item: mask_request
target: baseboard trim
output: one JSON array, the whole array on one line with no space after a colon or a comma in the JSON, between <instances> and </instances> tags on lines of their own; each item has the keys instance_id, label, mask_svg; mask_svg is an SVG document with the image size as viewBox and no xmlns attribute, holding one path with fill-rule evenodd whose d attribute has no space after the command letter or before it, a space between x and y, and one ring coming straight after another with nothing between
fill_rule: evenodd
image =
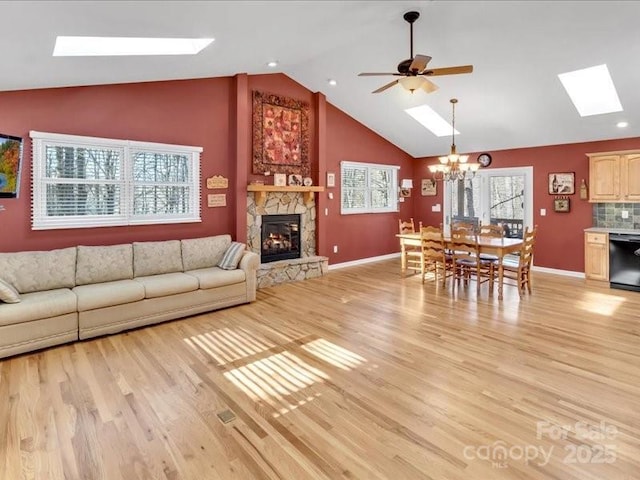
<instances>
[{"instance_id":1,"label":"baseboard trim","mask_svg":"<svg viewBox=\"0 0 640 480\"><path fill-rule=\"evenodd\" d=\"M400 253L394 253L385 255L360 259L352 261L335 264L330 264L328 268L331 270L338 269L366 264L400 257ZM585 274L581 272L557 269L546 267L537 266L533 265L532 270L535 271L577 278L585 279Z\"/></svg>"},{"instance_id":2,"label":"baseboard trim","mask_svg":"<svg viewBox=\"0 0 640 480\"><path fill-rule=\"evenodd\" d=\"M531 270L540 272L566 276L585 279L585 274L582 272L580 272L565 270L536 266L534 265Z\"/></svg>"},{"instance_id":3,"label":"baseboard trim","mask_svg":"<svg viewBox=\"0 0 640 480\"><path fill-rule=\"evenodd\" d=\"M335 264L330 264L328 268L331 270L361 265L376 262L400 257L400 253L389 254L380 256L365 258L352 261Z\"/></svg>"}]
</instances>

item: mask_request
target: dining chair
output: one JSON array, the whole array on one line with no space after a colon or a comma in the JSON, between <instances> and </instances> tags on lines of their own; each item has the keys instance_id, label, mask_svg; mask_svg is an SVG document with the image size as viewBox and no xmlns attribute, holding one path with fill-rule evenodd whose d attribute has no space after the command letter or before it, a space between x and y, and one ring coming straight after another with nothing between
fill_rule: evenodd
<instances>
[{"instance_id":1,"label":"dining chair","mask_svg":"<svg viewBox=\"0 0 640 480\"><path fill-rule=\"evenodd\" d=\"M479 235L480 239L487 238L504 238L505 231L502 225L487 224L489 225L480 225L479 230ZM495 255L491 254L481 253L479 257L483 260L497 262L499 261L499 257Z\"/></svg>"},{"instance_id":2,"label":"dining chair","mask_svg":"<svg viewBox=\"0 0 640 480\"><path fill-rule=\"evenodd\" d=\"M504 259L502 264L503 270L503 275L505 279L515 281L515 286L517 286L519 295L522 296L526 288L529 294L532 294L531 269L534 252L535 240L537 232L537 224L530 232L526 226L523 236L523 243L516 261L510 258Z\"/></svg>"},{"instance_id":3,"label":"dining chair","mask_svg":"<svg viewBox=\"0 0 640 480\"><path fill-rule=\"evenodd\" d=\"M478 295L482 283L489 282L489 291L492 293L495 275L495 262L482 260L480 257L480 249L478 240L478 236L473 227L469 228L452 226L451 235L452 269L453 267L454 285L461 280L466 284L474 275L476 282Z\"/></svg>"},{"instance_id":4,"label":"dining chair","mask_svg":"<svg viewBox=\"0 0 640 480\"><path fill-rule=\"evenodd\" d=\"M421 246L406 246L404 255L405 255L404 261L407 269L419 272L422 271L415 259L420 256L419 255L421 251ZM416 233L414 219L410 217L409 221L403 221L402 219L398 219L399 227L399 233L401 234ZM419 227L422 228L422 222L419 222Z\"/></svg>"},{"instance_id":5,"label":"dining chair","mask_svg":"<svg viewBox=\"0 0 640 480\"><path fill-rule=\"evenodd\" d=\"M446 278L452 274L451 263L452 257L446 253L446 245L444 239L443 232L441 228L430 226L420 227L421 239L421 279L423 284L425 280L425 274L429 271L433 271L435 282L438 283L439 273L441 271L442 279L442 285L445 286L446 282Z\"/></svg>"},{"instance_id":6,"label":"dining chair","mask_svg":"<svg viewBox=\"0 0 640 480\"><path fill-rule=\"evenodd\" d=\"M458 219L454 218L451 222L451 229L458 228L463 228L471 231L478 234L478 223L472 219L466 217L463 219Z\"/></svg>"},{"instance_id":7,"label":"dining chair","mask_svg":"<svg viewBox=\"0 0 640 480\"><path fill-rule=\"evenodd\" d=\"M399 224L399 233L402 234L409 233L413 233L420 232L415 229L414 219L410 217L410 220L405 222L401 219L398 220ZM419 222L419 230L422 226L422 222Z\"/></svg>"}]
</instances>

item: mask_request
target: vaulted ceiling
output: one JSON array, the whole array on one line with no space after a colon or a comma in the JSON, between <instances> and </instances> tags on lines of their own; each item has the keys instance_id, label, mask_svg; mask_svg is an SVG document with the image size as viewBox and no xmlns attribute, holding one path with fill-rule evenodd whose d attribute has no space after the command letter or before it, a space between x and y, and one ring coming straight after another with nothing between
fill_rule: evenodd
<instances>
[{"instance_id":1,"label":"vaulted ceiling","mask_svg":"<svg viewBox=\"0 0 640 480\"><path fill-rule=\"evenodd\" d=\"M0 90L8 90L162 80L282 72L313 91L322 91L330 102L415 157L446 154L452 138L435 136L403 112L408 107L427 104L447 120L451 117L450 97L457 97L456 128L462 133L455 138L459 151L482 151L640 136L640 68L636 65L640 54L640 2L592 1L401 1L200 1L1 1L3 24L0 40L3 47ZM216 41L197 56L109 57L51 57L56 35L187 37L214 37ZM357 77L358 72L394 72L399 62L409 57L409 27L401 15L411 9L422 13L414 26L414 52L431 56L430 68L473 64L473 74L432 78L440 88L431 94L420 91L411 94L398 85L380 94L370 93L394 77ZM557 74L607 63L625 111L581 118L560 83ZM615 127L621 119L630 122L626 130ZM276 59L278 67L268 68L266 62ZM337 80L337 86L329 86L328 79Z\"/></svg>"}]
</instances>

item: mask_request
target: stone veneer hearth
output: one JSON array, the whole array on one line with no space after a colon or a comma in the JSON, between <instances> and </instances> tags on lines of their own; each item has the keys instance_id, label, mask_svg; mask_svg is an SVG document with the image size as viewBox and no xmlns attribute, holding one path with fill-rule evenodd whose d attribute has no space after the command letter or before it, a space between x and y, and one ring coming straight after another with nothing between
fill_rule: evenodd
<instances>
[{"instance_id":1,"label":"stone veneer hearth","mask_svg":"<svg viewBox=\"0 0 640 480\"><path fill-rule=\"evenodd\" d=\"M328 272L328 257L316 256L316 207L314 199L306 205L301 192L268 192L264 206L258 206L255 202L254 194L249 191L247 202L247 249L260 255L262 215L300 214L301 242L301 258L297 259L285 260L261 264L257 273L257 281L258 289L282 283L320 277Z\"/></svg>"}]
</instances>

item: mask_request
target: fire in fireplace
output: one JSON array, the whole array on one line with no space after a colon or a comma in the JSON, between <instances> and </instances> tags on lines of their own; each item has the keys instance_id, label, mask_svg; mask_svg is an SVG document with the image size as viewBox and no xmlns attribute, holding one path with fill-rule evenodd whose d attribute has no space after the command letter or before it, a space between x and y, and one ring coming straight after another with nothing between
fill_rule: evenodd
<instances>
[{"instance_id":1,"label":"fire in fireplace","mask_svg":"<svg viewBox=\"0 0 640 480\"><path fill-rule=\"evenodd\" d=\"M261 262L264 263L287 259L300 258L300 215L296 214L289 215L262 215L261 243Z\"/></svg>"}]
</instances>

